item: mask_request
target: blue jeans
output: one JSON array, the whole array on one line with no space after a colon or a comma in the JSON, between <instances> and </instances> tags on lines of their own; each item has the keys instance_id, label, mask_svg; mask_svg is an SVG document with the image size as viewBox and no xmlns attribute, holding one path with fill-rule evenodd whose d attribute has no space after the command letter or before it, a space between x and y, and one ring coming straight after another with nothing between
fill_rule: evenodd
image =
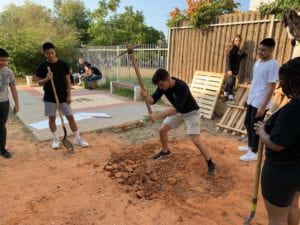
<instances>
[{"instance_id":1,"label":"blue jeans","mask_svg":"<svg viewBox=\"0 0 300 225\"><path fill-rule=\"evenodd\" d=\"M87 82L99 80L102 78L100 76L93 74L92 75L85 78Z\"/></svg>"},{"instance_id":2,"label":"blue jeans","mask_svg":"<svg viewBox=\"0 0 300 225\"><path fill-rule=\"evenodd\" d=\"M227 76L225 86L225 92L229 93L227 94L229 95L233 95L233 91L235 83L236 77L235 75L230 75L232 76Z\"/></svg>"}]
</instances>

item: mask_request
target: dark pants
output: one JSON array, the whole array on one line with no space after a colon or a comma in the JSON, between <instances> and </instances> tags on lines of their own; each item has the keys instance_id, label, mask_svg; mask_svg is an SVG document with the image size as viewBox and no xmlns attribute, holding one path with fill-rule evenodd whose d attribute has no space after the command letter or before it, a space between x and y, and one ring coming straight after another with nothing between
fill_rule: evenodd
<instances>
[{"instance_id":1,"label":"dark pants","mask_svg":"<svg viewBox=\"0 0 300 225\"><path fill-rule=\"evenodd\" d=\"M0 102L0 149L5 149L6 141L7 132L6 131L6 123L8 118L9 112L9 101L5 101L7 102Z\"/></svg>"},{"instance_id":2,"label":"dark pants","mask_svg":"<svg viewBox=\"0 0 300 225\"><path fill-rule=\"evenodd\" d=\"M229 95L233 95L233 91L235 83L236 77L237 76L233 75L231 76L227 76L225 86L225 92L229 93L227 94Z\"/></svg>"},{"instance_id":3,"label":"dark pants","mask_svg":"<svg viewBox=\"0 0 300 225\"><path fill-rule=\"evenodd\" d=\"M254 124L259 121L263 121L266 113L268 111L265 111L264 115L260 117L256 117L257 111L258 109L250 105L247 106L247 111L244 125L245 125L247 131L248 141L248 146L251 147L252 151L252 152L256 153L258 151L259 137L255 132L254 128Z\"/></svg>"},{"instance_id":4,"label":"dark pants","mask_svg":"<svg viewBox=\"0 0 300 225\"><path fill-rule=\"evenodd\" d=\"M100 76L93 74L92 75L87 77L86 80L87 81L89 82L92 81L100 80L102 78Z\"/></svg>"}]
</instances>

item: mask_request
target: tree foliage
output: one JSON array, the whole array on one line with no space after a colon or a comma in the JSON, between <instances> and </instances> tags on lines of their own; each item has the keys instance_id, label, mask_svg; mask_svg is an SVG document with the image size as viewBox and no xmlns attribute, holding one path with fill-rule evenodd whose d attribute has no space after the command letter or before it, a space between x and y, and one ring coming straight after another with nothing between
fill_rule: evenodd
<instances>
[{"instance_id":1,"label":"tree foliage","mask_svg":"<svg viewBox=\"0 0 300 225\"><path fill-rule=\"evenodd\" d=\"M275 0L275 1L268 4L262 4L259 8L260 11L262 15L266 15L273 14L277 16L277 18L282 18L283 15L285 11L289 9L293 9L297 11L300 11L300 0Z\"/></svg>"},{"instance_id":2,"label":"tree foliage","mask_svg":"<svg viewBox=\"0 0 300 225\"><path fill-rule=\"evenodd\" d=\"M89 27L90 19L90 13L85 7L84 3L80 0L54 0L54 8L59 20L61 20L63 23L68 24L74 27L80 34L80 38L83 43L87 43L88 39L88 35L87 31Z\"/></svg>"},{"instance_id":3,"label":"tree foliage","mask_svg":"<svg viewBox=\"0 0 300 225\"><path fill-rule=\"evenodd\" d=\"M164 34L151 27L146 25L143 13L140 11L135 11L132 6L125 7L124 13L116 13L121 0L99 0L99 7L91 14L86 8L82 0L53 0L54 8L53 12L47 8L30 1L26 1L22 6L17 6L13 4L8 5L0 14L0 47L8 50L11 57L10 67L22 74L30 74L35 73L36 67L44 58L41 48L42 44L47 41L53 42L57 49L59 57L66 60L70 63L75 62L78 48L80 44L107 45L123 44L128 42L137 43L155 43L160 40L164 40Z\"/></svg>"},{"instance_id":4,"label":"tree foliage","mask_svg":"<svg viewBox=\"0 0 300 225\"><path fill-rule=\"evenodd\" d=\"M186 22L194 27L202 29L208 29L210 24L214 22L219 15L230 13L234 12L234 9L240 5L233 0L210 0L206 1L200 0L187 0L188 8L185 10L180 11L177 7L170 13L170 17L167 23L169 27L177 26L181 25L182 22Z\"/></svg>"},{"instance_id":5,"label":"tree foliage","mask_svg":"<svg viewBox=\"0 0 300 225\"><path fill-rule=\"evenodd\" d=\"M126 6L123 13L116 13L120 0L109 1L101 0L99 3L99 7L92 15L92 23L89 29L89 33L91 37L91 44L96 45L111 45L122 44L130 42L137 43L155 43L160 40L164 40L164 34L158 31L152 27L146 25L143 13L140 11L135 11L132 6Z\"/></svg>"},{"instance_id":6,"label":"tree foliage","mask_svg":"<svg viewBox=\"0 0 300 225\"><path fill-rule=\"evenodd\" d=\"M70 59L73 55L72 49L75 50L79 43L78 40L79 35L74 29L67 24L55 20L52 16L50 11L44 7L27 1L23 6L17 6L12 4L5 8L3 12L0 15L0 46L8 50L10 54L11 58L10 66L14 69L21 73L34 73L39 62L41 62L44 58L41 49L42 42L50 41L52 42L57 46L60 56L66 59Z\"/></svg>"}]
</instances>

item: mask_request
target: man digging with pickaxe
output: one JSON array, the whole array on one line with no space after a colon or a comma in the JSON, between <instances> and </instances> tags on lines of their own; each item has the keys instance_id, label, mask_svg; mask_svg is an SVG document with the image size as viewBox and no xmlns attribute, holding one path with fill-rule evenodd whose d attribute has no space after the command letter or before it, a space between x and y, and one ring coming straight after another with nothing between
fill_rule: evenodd
<instances>
[{"instance_id":1,"label":"man digging with pickaxe","mask_svg":"<svg viewBox=\"0 0 300 225\"><path fill-rule=\"evenodd\" d=\"M159 159L167 156L171 154L168 145L168 133L171 129L175 129L185 122L187 134L198 149L205 159L208 167L207 173L210 175L214 175L215 165L207 148L200 139L200 114L199 107L191 93L187 84L183 81L173 77L170 77L169 72L163 69L158 69L152 77L152 83L158 87L152 96L148 95L147 91L142 88L140 92L142 96L144 96L147 102L154 105L164 94L168 100L169 100L173 107L160 113L149 113L149 119L153 122L164 118L164 121L159 131L160 140L162 148L159 152L153 155L153 159Z\"/></svg>"}]
</instances>

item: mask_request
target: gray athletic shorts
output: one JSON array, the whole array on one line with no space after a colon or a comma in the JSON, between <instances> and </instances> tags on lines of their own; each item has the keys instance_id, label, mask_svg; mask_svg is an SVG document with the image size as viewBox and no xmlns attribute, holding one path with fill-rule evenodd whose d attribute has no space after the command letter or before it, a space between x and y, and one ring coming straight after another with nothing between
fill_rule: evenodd
<instances>
[{"instance_id":1,"label":"gray athletic shorts","mask_svg":"<svg viewBox=\"0 0 300 225\"><path fill-rule=\"evenodd\" d=\"M169 125L172 129L176 129L177 128L183 123L185 123L186 127L186 131L187 135L195 135L200 134L200 111L198 110L193 110L195 111L190 111L192 112L181 114L183 113L178 113L175 115L168 117L166 117L163 123L164 124Z\"/></svg>"},{"instance_id":2,"label":"gray athletic shorts","mask_svg":"<svg viewBox=\"0 0 300 225\"><path fill-rule=\"evenodd\" d=\"M55 103L44 101L45 107L45 116L49 117L56 116L56 112L57 108L56 107L56 103ZM67 116L72 115L72 110L69 104L65 103L60 103L60 108L63 114L63 115Z\"/></svg>"}]
</instances>

